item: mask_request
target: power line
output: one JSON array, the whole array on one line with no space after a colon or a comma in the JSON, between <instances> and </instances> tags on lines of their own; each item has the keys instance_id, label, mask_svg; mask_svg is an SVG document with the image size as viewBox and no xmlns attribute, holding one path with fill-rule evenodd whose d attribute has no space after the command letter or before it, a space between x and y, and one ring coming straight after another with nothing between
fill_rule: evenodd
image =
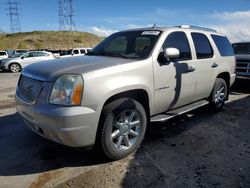
<instances>
[{"instance_id":1,"label":"power line","mask_svg":"<svg viewBox=\"0 0 250 188\"><path fill-rule=\"evenodd\" d=\"M21 31L20 14L20 7L19 9L20 3L17 1L19 0L9 0L6 2L7 8L6 7L7 13L8 17L9 15L10 23L10 32L19 32Z\"/></svg>"},{"instance_id":2,"label":"power line","mask_svg":"<svg viewBox=\"0 0 250 188\"><path fill-rule=\"evenodd\" d=\"M64 30L75 31L77 30L75 24L74 17L74 13L73 0L58 0L59 14L59 29L60 31Z\"/></svg>"}]
</instances>

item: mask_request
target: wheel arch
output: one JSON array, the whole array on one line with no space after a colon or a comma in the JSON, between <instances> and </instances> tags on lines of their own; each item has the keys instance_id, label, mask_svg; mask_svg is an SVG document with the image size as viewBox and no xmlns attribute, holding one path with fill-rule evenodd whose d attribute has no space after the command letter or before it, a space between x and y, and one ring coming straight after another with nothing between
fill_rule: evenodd
<instances>
[{"instance_id":1,"label":"wheel arch","mask_svg":"<svg viewBox=\"0 0 250 188\"><path fill-rule=\"evenodd\" d=\"M220 78L225 80L228 88L228 91L230 87L230 73L228 72L223 72L219 74L218 75L216 78ZM226 100L228 100L229 95L229 91L227 92Z\"/></svg>"},{"instance_id":2,"label":"wheel arch","mask_svg":"<svg viewBox=\"0 0 250 188\"><path fill-rule=\"evenodd\" d=\"M103 109L105 106L118 99L125 98L131 98L139 102L144 108L146 112L148 121L149 121L150 117L150 99L148 94L146 90L142 89L133 89L131 90L118 93L117 93L109 97L104 103L102 107L102 108L98 124L96 133L95 144L98 148L100 132L102 124L103 118Z\"/></svg>"}]
</instances>

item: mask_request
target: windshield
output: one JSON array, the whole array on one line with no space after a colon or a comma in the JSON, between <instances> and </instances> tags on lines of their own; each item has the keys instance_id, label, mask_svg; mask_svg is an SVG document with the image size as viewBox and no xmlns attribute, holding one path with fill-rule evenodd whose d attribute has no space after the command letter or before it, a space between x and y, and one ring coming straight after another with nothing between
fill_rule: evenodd
<instances>
[{"instance_id":1,"label":"windshield","mask_svg":"<svg viewBox=\"0 0 250 188\"><path fill-rule=\"evenodd\" d=\"M120 32L113 34L107 38L93 49L91 52L87 53L87 55L97 55L108 56L125 58L129 58L144 59L148 57L161 33L160 31L154 31L132 31Z\"/></svg>"},{"instance_id":2,"label":"windshield","mask_svg":"<svg viewBox=\"0 0 250 188\"><path fill-rule=\"evenodd\" d=\"M250 43L235 43L237 44L233 44L233 47L235 54L250 54Z\"/></svg>"}]
</instances>

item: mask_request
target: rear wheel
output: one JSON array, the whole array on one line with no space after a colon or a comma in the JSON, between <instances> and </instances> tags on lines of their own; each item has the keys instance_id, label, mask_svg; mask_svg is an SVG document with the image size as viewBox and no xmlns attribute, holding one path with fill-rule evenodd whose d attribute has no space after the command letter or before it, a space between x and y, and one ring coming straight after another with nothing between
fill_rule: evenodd
<instances>
[{"instance_id":1,"label":"rear wheel","mask_svg":"<svg viewBox=\"0 0 250 188\"><path fill-rule=\"evenodd\" d=\"M213 111L217 112L217 111L221 110L225 103L228 93L228 87L225 80L221 78L217 78L215 82L214 87L209 100Z\"/></svg>"},{"instance_id":2,"label":"rear wheel","mask_svg":"<svg viewBox=\"0 0 250 188\"><path fill-rule=\"evenodd\" d=\"M22 71L21 70L21 69L20 65L16 63L12 63L9 67L9 70L14 73Z\"/></svg>"},{"instance_id":3,"label":"rear wheel","mask_svg":"<svg viewBox=\"0 0 250 188\"><path fill-rule=\"evenodd\" d=\"M143 107L140 103L133 99L127 98L122 98L124 99L119 99L112 102L104 107L102 115L103 119L101 129L101 149L105 156L111 159L115 160L123 158L127 156L136 150L139 146L142 141L145 134L147 123L147 116L145 111Z\"/></svg>"}]
</instances>

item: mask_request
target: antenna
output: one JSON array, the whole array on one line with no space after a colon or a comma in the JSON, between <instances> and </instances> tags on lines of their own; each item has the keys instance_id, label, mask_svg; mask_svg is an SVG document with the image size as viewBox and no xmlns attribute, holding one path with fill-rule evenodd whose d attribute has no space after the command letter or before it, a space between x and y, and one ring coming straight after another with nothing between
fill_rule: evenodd
<instances>
[{"instance_id":1,"label":"antenna","mask_svg":"<svg viewBox=\"0 0 250 188\"><path fill-rule=\"evenodd\" d=\"M6 4L7 6L6 11L7 9L7 15L9 16L10 22L10 32L12 33L16 32L20 32L21 31L20 16L20 10L19 5L21 4L17 1L19 0L7 0Z\"/></svg>"},{"instance_id":2,"label":"antenna","mask_svg":"<svg viewBox=\"0 0 250 188\"><path fill-rule=\"evenodd\" d=\"M58 0L59 14L59 30L62 31L62 30L75 31L77 30L75 25L74 16L73 0Z\"/></svg>"},{"instance_id":3,"label":"antenna","mask_svg":"<svg viewBox=\"0 0 250 188\"><path fill-rule=\"evenodd\" d=\"M156 28L156 24L155 22L152 28Z\"/></svg>"}]
</instances>

